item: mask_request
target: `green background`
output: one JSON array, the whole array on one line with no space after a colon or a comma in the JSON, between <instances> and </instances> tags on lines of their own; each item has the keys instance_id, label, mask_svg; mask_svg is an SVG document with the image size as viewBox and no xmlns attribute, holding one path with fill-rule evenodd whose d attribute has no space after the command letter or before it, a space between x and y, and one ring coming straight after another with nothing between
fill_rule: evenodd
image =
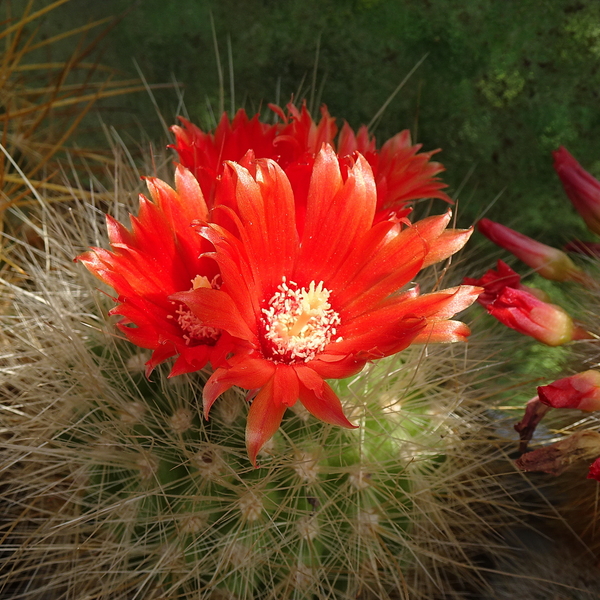
<instances>
[{"instance_id":1,"label":"green background","mask_svg":"<svg viewBox=\"0 0 600 600\"><path fill-rule=\"evenodd\" d=\"M212 14L223 71L225 109L242 106L253 112L276 100L283 104L298 92L318 107L319 100L326 103L331 113L355 126L369 122L403 78L424 55L428 56L389 106L373 130L380 144L399 130L409 128L425 149L443 148L438 157L448 170L443 175L453 193L468 179L460 195L459 224L467 225L489 208L486 216L517 228L545 242L559 245L574 235L592 239L566 198L552 168L551 151L563 143L595 176L600 176L600 113L597 106L600 87L600 3L595 0L352 0L222 0L216 3L204 0L145 0L135 3L123 0L74 0L52 13L47 25L50 29L76 25L93 19L131 9L109 36L102 60L135 76L134 57L149 83L182 82L186 110L194 121L209 128L220 104L219 81L211 22ZM150 100L142 94L120 101L107 115L125 128L138 121L155 141L164 136ZM156 91L156 99L167 123L173 123L179 107L175 90ZM231 52L235 95L230 94L229 48Z\"/></svg>"}]
</instances>

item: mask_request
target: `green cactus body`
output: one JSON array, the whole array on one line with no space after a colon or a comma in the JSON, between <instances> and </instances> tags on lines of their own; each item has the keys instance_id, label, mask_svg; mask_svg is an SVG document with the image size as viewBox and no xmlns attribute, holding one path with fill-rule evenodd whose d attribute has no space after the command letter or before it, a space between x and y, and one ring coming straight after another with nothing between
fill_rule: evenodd
<instances>
[{"instance_id":1,"label":"green cactus body","mask_svg":"<svg viewBox=\"0 0 600 600\"><path fill-rule=\"evenodd\" d=\"M473 384L493 361L490 342L410 348L397 356L377 361L352 378L331 382L356 430L348 430L317 422L299 404L286 412L281 428L258 455L259 468L253 468L246 454L244 433L249 402L234 388L217 400L207 422L201 412L201 395L206 373L167 378L168 365L161 365L148 381L142 369L148 355L122 339L107 313L112 303L72 260L96 231L89 207L81 205L69 216L52 214L49 221L57 231L49 236L45 227L29 224L48 241L46 250L28 249L18 257L30 279L22 286L6 286L2 292L5 305L2 364L4 481L1 498L6 508L0 589L5 595L27 600L90 599L182 599L399 598L424 599L461 597L452 587L458 579L482 585L471 558L499 541L502 524L513 521L520 510L502 473L508 471L498 427L487 420L489 400Z\"/></svg>"},{"instance_id":2,"label":"green cactus body","mask_svg":"<svg viewBox=\"0 0 600 600\"><path fill-rule=\"evenodd\" d=\"M335 383L348 413L360 427L356 430L345 430L316 421L299 405L288 411L281 428L259 457L260 468L254 470L246 457L244 438L246 403L240 393L231 392L217 402L209 422L203 419L198 404L202 378L188 375L168 381L163 369L148 382L141 371L118 377L130 348L116 341L111 352L92 352L105 394L74 406L72 418L53 443L70 454L88 476L81 500L81 521L99 526L123 551L121 562L132 582L150 588L159 585L167 596L209 595L215 590L225 590L237 598L287 597L331 596L356 596L366 578L381 590L396 588L406 556L405 548L410 532L411 495L410 470L435 469L437 457L444 453L442 437L433 433L435 417L426 414L427 399L408 388L413 367L400 358L386 359L357 377ZM439 441L439 448L418 449L422 435Z\"/></svg>"}]
</instances>

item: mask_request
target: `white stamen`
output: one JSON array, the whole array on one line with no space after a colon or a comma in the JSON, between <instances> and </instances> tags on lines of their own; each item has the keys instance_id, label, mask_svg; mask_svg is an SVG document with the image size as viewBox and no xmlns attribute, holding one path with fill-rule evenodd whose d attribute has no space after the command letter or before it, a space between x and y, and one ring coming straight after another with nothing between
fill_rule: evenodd
<instances>
[{"instance_id":1,"label":"white stamen","mask_svg":"<svg viewBox=\"0 0 600 600\"><path fill-rule=\"evenodd\" d=\"M268 304L268 308L262 309L263 315L264 337L269 342L270 350L276 358L281 357L280 362L308 362L324 349L337 332L336 328L341 323L339 315L329 304L330 291L323 287L322 281L317 284L313 280L307 288L298 289L295 282L287 282L284 276L282 282ZM334 341L342 341L341 336Z\"/></svg>"},{"instance_id":2,"label":"white stamen","mask_svg":"<svg viewBox=\"0 0 600 600\"><path fill-rule=\"evenodd\" d=\"M182 336L186 343L188 346L192 340L197 340L205 341L210 340L218 340L221 331L215 328L203 325L201 321L188 309L183 306L181 306L175 311L178 316L177 321L180 326L186 333Z\"/></svg>"},{"instance_id":3,"label":"white stamen","mask_svg":"<svg viewBox=\"0 0 600 600\"><path fill-rule=\"evenodd\" d=\"M188 346L194 340L206 342L210 340L217 340L220 335L220 330L215 328L204 325L189 309L182 305L175 311L178 324L185 333L182 336ZM219 289L219 285L217 281L220 275L218 273L210 282L206 276L197 275L191 282L192 286L191 290L195 290L200 288ZM170 314L166 318L173 318Z\"/></svg>"}]
</instances>

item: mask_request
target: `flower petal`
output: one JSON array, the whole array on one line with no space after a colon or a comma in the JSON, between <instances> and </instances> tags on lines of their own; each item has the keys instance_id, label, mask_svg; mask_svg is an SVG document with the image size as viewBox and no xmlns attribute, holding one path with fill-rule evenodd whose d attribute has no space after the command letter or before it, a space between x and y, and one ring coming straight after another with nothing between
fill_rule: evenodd
<instances>
[{"instance_id":1,"label":"flower petal","mask_svg":"<svg viewBox=\"0 0 600 600\"><path fill-rule=\"evenodd\" d=\"M346 340L358 335L363 335L371 330L387 326L392 327L404 318L417 317L430 319L436 321L447 319L471 305L477 298L481 291L480 287L466 286L459 286L455 288L449 288L441 291L414 297L401 296L397 297L392 297L378 308L356 318L343 323L338 329L338 333Z\"/></svg>"},{"instance_id":2,"label":"flower petal","mask_svg":"<svg viewBox=\"0 0 600 600\"><path fill-rule=\"evenodd\" d=\"M213 328L224 330L234 337L256 343L256 336L243 318L230 295L221 290L206 288L199 288L190 291L173 294L169 297L186 305L199 320Z\"/></svg>"},{"instance_id":3,"label":"flower petal","mask_svg":"<svg viewBox=\"0 0 600 600\"><path fill-rule=\"evenodd\" d=\"M281 274L290 272L294 265L298 248L298 236L295 219L294 198L290 184L282 169L273 161L258 160L257 164L256 181L245 168L230 162L231 168L235 170L237 177L236 200L240 218L240 233L247 252L259 266L261 282L264 289L274 289L281 281Z\"/></svg>"},{"instance_id":4,"label":"flower petal","mask_svg":"<svg viewBox=\"0 0 600 600\"><path fill-rule=\"evenodd\" d=\"M324 146L315 161L309 192L305 224L298 264L297 277L302 281L327 280L337 271L371 227L376 205L376 191L371 170L364 158L360 157L348 175L346 182L342 184L338 160L330 146Z\"/></svg>"},{"instance_id":5,"label":"flower petal","mask_svg":"<svg viewBox=\"0 0 600 600\"><path fill-rule=\"evenodd\" d=\"M279 427L287 406L274 399L274 382L272 378L263 386L254 399L251 404L247 419L246 432L246 445L249 458L254 467L258 467L256 460L256 456L264 444L272 437Z\"/></svg>"},{"instance_id":6,"label":"flower petal","mask_svg":"<svg viewBox=\"0 0 600 600\"><path fill-rule=\"evenodd\" d=\"M293 366L282 364L277 364L273 378L273 396L276 401L289 407L293 406L299 398L299 379Z\"/></svg>"},{"instance_id":7,"label":"flower petal","mask_svg":"<svg viewBox=\"0 0 600 600\"><path fill-rule=\"evenodd\" d=\"M319 395L314 391L303 385L300 386L300 400L306 409L315 417L327 423L353 429L359 427L349 422L343 412L341 403L338 397L328 384L324 381L322 391Z\"/></svg>"},{"instance_id":8,"label":"flower petal","mask_svg":"<svg viewBox=\"0 0 600 600\"><path fill-rule=\"evenodd\" d=\"M463 248L473 233L473 227L465 230L457 229L450 229L445 231L431 244L428 252L423 264L424 268L442 261L448 258Z\"/></svg>"},{"instance_id":9,"label":"flower petal","mask_svg":"<svg viewBox=\"0 0 600 600\"><path fill-rule=\"evenodd\" d=\"M349 377L361 371L367 362L367 357L360 357L353 354L329 354L321 353L317 358L306 364L310 366L310 370L316 373L320 379L339 379Z\"/></svg>"},{"instance_id":10,"label":"flower petal","mask_svg":"<svg viewBox=\"0 0 600 600\"><path fill-rule=\"evenodd\" d=\"M243 357L238 363L229 368L219 368L213 373L206 383L203 390L203 406L205 418L207 418L211 407L215 400L223 393L235 385L249 390L261 388L266 382L272 379L275 372L275 365L268 361L259 358Z\"/></svg>"},{"instance_id":11,"label":"flower petal","mask_svg":"<svg viewBox=\"0 0 600 600\"><path fill-rule=\"evenodd\" d=\"M412 344L426 343L445 343L466 342L471 332L469 327L463 322L452 320L446 320L444 321L429 323L425 328L421 330L413 340Z\"/></svg>"}]
</instances>

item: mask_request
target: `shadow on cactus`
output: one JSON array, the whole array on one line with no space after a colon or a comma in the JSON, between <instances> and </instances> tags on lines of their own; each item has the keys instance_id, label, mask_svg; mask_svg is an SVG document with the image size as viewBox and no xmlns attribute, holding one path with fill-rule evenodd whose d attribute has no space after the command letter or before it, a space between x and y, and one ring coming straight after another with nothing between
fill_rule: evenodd
<instances>
[{"instance_id":1,"label":"shadow on cactus","mask_svg":"<svg viewBox=\"0 0 600 600\"><path fill-rule=\"evenodd\" d=\"M206 421L200 402L208 372L187 359L188 372L168 379L166 366L149 355L157 350L150 335L147 354L123 339L124 326L107 313L134 315L122 290L117 311L109 294L100 293L71 260L96 237L99 248L106 246L100 212L82 202L69 214L41 213L42 227L20 215L45 241L46 251L19 242L12 261L21 265L23 284L6 286L4 302L12 307L5 316L3 363L7 484L3 493L10 515L5 532L3 589L18 598L58 598L70 594L103 598L462 598L465 588L482 589L486 584L476 565L476 555L500 553L502 524L516 521L522 512L511 498L501 432L489 420L485 397L473 385L495 360L490 343L409 346L410 342L459 341L467 327L448 318L471 302L453 288L420 295L418 289L390 297L377 278L370 283L381 297L362 307L373 312L407 305L412 336L396 339L388 321L368 325L382 338L379 355L402 353L371 363L375 350L367 346L353 356L359 368L341 370L330 386L346 419L359 428L347 429L317 419L300 403L290 403L273 435L263 435L255 448L258 469L248 459L247 418L254 405L236 386L222 392ZM382 235L375 248L409 240L417 250L418 263L399 286L406 284L425 265L444 260L464 244L465 233L445 229L448 219L435 217L411 224L385 219L374 225ZM251 337L227 341L228 356L268 360ZM284 176L277 164L259 161L236 167L239 177ZM336 184L353 201L348 187L370 176L369 168L360 158ZM434 265L418 276L423 289L438 289L441 278L456 279L455 265L439 273ZM331 304L341 315L337 335L346 341L354 339L344 328L349 309L337 299L332 285ZM229 292L226 269L220 289L192 284L198 273L191 273L181 291ZM316 160L314 168L339 173L339 163L327 149ZM114 227L110 238L115 255L136 240ZM160 197L161 207L174 209L180 194L194 191L189 184ZM174 291L165 277L165 298L155 298L156 319ZM316 352L334 354L337 337ZM94 257L110 266L107 253L97 249ZM195 317L202 320L200 303L189 303ZM391 275L376 263L370 275ZM311 204L306 209L305 230L311 227ZM375 205L375 187L371 180L369 201ZM131 209L116 198L114 210ZM148 365L156 369L149 380L143 372ZM114 231L126 242L116 249ZM437 225L437 236L421 224ZM230 203L230 216L243 207ZM217 327L234 337L221 320ZM279 218L296 219L294 211ZM240 232L250 221L241 219ZM270 264L280 259L271 252Z\"/></svg>"}]
</instances>

